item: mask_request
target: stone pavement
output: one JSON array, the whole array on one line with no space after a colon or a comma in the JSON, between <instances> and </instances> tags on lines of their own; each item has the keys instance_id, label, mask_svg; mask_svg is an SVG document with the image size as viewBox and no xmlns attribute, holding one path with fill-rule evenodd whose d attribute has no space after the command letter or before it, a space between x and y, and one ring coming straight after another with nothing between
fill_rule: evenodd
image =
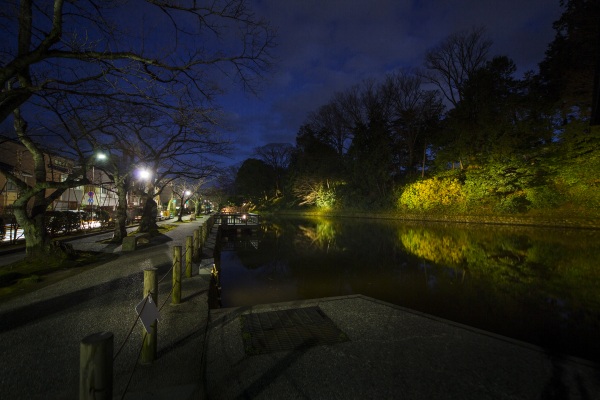
<instances>
[{"instance_id":1,"label":"stone pavement","mask_svg":"<svg viewBox=\"0 0 600 400\"><path fill-rule=\"evenodd\" d=\"M248 307L236 309L211 311L211 322L206 346L205 379L206 391L210 399L525 399L600 399L600 369L590 362L547 353L541 348L359 295L348 296ZM303 309L310 311L304 315L297 312Z\"/></svg>"}]
</instances>

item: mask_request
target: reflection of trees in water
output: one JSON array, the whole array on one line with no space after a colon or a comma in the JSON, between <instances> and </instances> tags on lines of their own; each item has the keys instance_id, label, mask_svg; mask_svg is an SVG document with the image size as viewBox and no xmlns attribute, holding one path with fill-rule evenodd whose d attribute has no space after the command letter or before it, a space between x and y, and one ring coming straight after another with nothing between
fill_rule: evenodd
<instances>
[{"instance_id":1,"label":"reflection of trees in water","mask_svg":"<svg viewBox=\"0 0 600 400\"><path fill-rule=\"evenodd\" d=\"M405 231L402 228L399 235L401 243L407 251L423 259L439 264L455 267L461 266L466 260L469 248L467 240L461 235L454 235L460 237L454 237L453 235L441 234L420 228L412 229Z\"/></svg>"},{"instance_id":2,"label":"reflection of trees in water","mask_svg":"<svg viewBox=\"0 0 600 400\"><path fill-rule=\"evenodd\" d=\"M279 282L299 298L315 298L359 293L505 335L544 345L545 341L554 340L554 348L581 348L600 357L600 346L592 336L600 330L600 269L596 266L600 255L600 231L518 228L483 225L409 224L396 221L352 219L283 219L275 222L267 221L258 250L237 252L246 268L253 271L267 290L275 291Z\"/></svg>"},{"instance_id":3,"label":"reflection of trees in water","mask_svg":"<svg viewBox=\"0 0 600 400\"><path fill-rule=\"evenodd\" d=\"M479 279L491 280L496 289L526 297L541 296L553 304L563 304L568 303L576 307L593 305L596 310L600 310L600 295L597 290L600 285L600 269L594 267L600 253L591 243L599 236L581 231L579 235L572 231L529 229L508 229L485 227L474 229L455 226L450 228L440 227L418 227L401 225L398 229L398 237L406 251L418 257L441 267L451 267L459 275L462 268Z\"/></svg>"},{"instance_id":4,"label":"reflection of trees in water","mask_svg":"<svg viewBox=\"0 0 600 400\"><path fill-rule=\"evenodd\" d=\"M333 223L327 220L317 220L315 225L311 226L305 225L298 225L299 232L298 239L298 244L310 247L314 247L327 253L330 249L335 247L337 231Z\"/></svg>"}]
</instances>

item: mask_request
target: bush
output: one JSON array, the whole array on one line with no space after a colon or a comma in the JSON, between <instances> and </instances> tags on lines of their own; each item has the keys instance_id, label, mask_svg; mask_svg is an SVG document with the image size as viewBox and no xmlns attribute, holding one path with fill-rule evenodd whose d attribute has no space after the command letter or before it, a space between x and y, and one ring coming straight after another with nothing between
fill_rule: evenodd
<instances>
[{"instance_id":1,"label":"bush","mask_svg":"<svg viewBox=\"0 0 600 400\"><path fill-rule=\"evenodd\" d=\"M530 207L533 209L547 209L554 208L560 205L564 200L563 196L556 188L548 186L539 186L537 187L529 188L525 190L525 195L526 199L530 202Z\"/></svg>"},{"instance_id":2,"label":"bush","mask_svg":"<svg viewBox=\"0 0 600 400\"><path fill-rule=\"evenodd\" d=\"M531 202L526 198L525 193L513 193L499 199L499 202L495 205L495 210L504 213L514 214L515 213L522 213L527 211L531 205Z\"/></svg>"},{"instance_id":3,"label":"bush","mask_svg":"<svg viewBox=\"0 0 600 400\"><path fill-rule=\"evenodd\" d=\"M407 186L398 200L398 205L412 210L430 210L438 208L444 208L453 207L461 209L465 206L465 197L462 190L462 185L459 179L452 176L440 178L436 177L416 182Z\"/></svg>"},{"instance_id":4,"label":"bush","mask_svg":"<svg viewBox=\"0 0 600 400\"><path fill-rule=\"evenodd\" d=\"M68 211L47 211L45 215L46 221L46 230L50 236L55 236L60 233L67 234L79 230L81 225L80 217L79 213Z\"/></svg>"},{"instance_id":5,"label":"bush","mask_svg":"<svg viewBox=\"0 0 600 400\"><path fill-rule=\"evenodd\" d=\"M45 213L46 231L50 236L54 236L60 232L64 230L65 221L64 220L63 213L59 211L49 211Z\"/></svg>"},{"instance_id":6,"label":"bush","mask_svg":"<svg viewBox=\"0 0 600 400\"><path fill-rule=\"evenodd\" d=\"M70 233L72 232L80 229L81 225L80 214L68 211L64 212L64 219L65 223L64 227L65 233Z\"/></svg>"},{"instance_id":7,"label":"bush","mask_svg":"<svg viewBox=\"0 0 600 400\"><path fill-rule=\"evenodd\" d=\"M111 217L108 211L104 210L98 210L96 214L102 228L108 227L110 223Z\"/></svg>"}]
</instances>

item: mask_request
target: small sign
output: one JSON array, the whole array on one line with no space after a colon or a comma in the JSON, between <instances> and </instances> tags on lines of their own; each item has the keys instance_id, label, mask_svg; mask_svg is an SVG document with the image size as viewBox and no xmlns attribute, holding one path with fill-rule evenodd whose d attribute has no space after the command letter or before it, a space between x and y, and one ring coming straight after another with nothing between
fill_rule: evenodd
<instances>
[{"instance_id":1,"label":"small sign","mask_svg":"<svg viewBox=\"0 0 600 400\"><path fill-rule=\"evenodd\" d=\"M146 301L146 298L136 305L135 310L139 316L142 322L147 333L151 334L151 326L155 320L160 321L160 315L158 310L155 304L152 299L151 295L149 294Z\"/></svg>"},{"instance_id":2,"label":"small sign","mask_svg":"<svg viewBox=\"0 0 600 400\"><path fill-rule=\"evenodd\" d=\"M88 202L90 205L93 204L93 198L89 198L88 201Z\"/></svg>"},{"instance_id":3,"label":"small sign","mask_svg":"<svg viewBox=\"0 0 600 400\"><path fill-rule=\"evenodd\" d=\"M88 192L88 196L91 197L95 196L94 195L94 193L95 192L92 191Z\"/></svg>"}]
</instances>

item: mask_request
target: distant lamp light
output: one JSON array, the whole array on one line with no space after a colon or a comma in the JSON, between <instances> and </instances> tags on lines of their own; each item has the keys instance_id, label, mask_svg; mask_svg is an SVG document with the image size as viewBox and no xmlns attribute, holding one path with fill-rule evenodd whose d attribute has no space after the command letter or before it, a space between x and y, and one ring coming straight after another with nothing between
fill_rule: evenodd
<instances>
[{"instance_id":1,"label":"distant lamp light","mask_svg":"<svg viewBox=\"0 0 600 400\"><path fill-rule=\"evenodd\" d=\"M186 190L184 194L187 196L189 196L191 193L189 190L187 192Z\"/></svg>"},{"instance_id":2,"label":"distant lamp light","mask_svg":"<svg viewBox=\"0 0 600 400\"><path fill-rule=\"evenodd\" d=\"M144 169L138 171L138 175L141 180L148 180L151 176L151 172L148 170Z\"/></svg>"},{"instance_id":3,"label":"distant lamp light","mask_svg":"<svg viewBox=\"0 0 600 400\"><path fill-rule=\"evenodd\" d=\"M106 154L102 153L97 153L96 155L96 159L99 160L105 160L107 158Z\"/></svg>"}]
</instances>

